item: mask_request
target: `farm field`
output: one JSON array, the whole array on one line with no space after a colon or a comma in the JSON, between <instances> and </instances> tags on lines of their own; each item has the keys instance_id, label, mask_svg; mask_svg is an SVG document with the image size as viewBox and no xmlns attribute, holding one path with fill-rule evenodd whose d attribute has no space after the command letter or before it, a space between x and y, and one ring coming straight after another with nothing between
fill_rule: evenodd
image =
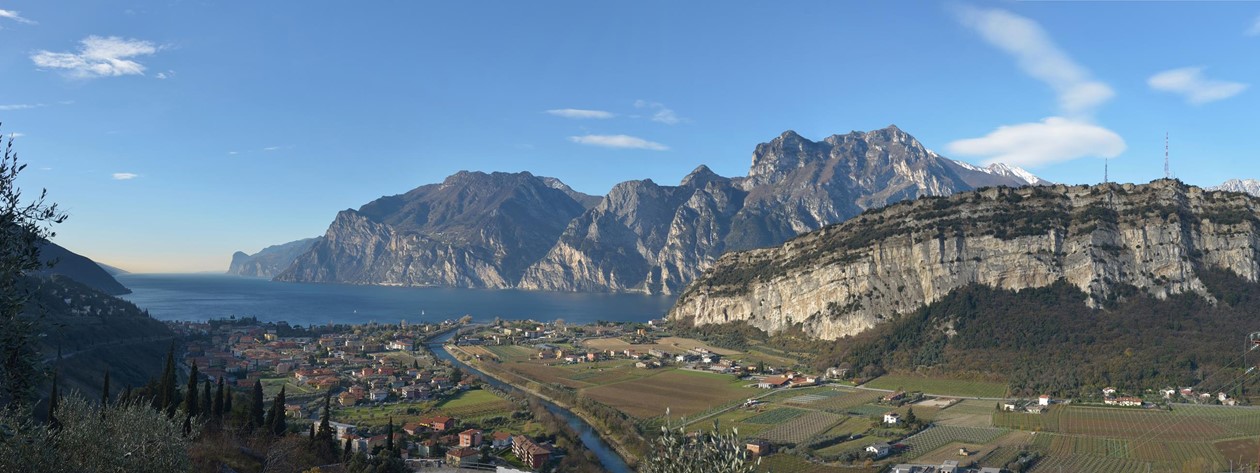
<instances>
[{"instance_id":1,"label":"farm field","mask_svg":"<svg viewBox=\"0 0 1260 473\"><path fill-rule=\"evenodd\" d=\"M1019 428L1007 425L997 425L993 420L997 406L993 401L965 400L942 410L935 415L934 421L939 424L966 427L989 427L993 426L1017 429ZM1020 429L1024 430L1037 430L1035 429Z\"/></svg>"},{"instance_id":2,"label":"farm field","mask_svg":"<svg viewBox=\"0 0 1260 473\"><path fill-rule=\"evenodd\" d=\"M743 355L742 352L714 347L698 340L679 337L663 337L653 344L632 344L619 338L599 338L583 340L581 344L585 347L597 350L617 350L632 349L644 354L653 349L660 349L668 352L675 353L695 349L704 349L723 356L736 356Z\"/></svg>"},{"instance_id":3,"label":"farm field","mask_svg":"<svg viewBox=\"0 0 1260 473\"><path fill-rule=\"evenodd\" d=\"M713 407L745 399L763 391L753 388L744 387L745 383L734 376L686 370L667 369L653 371L657 374L644 378L583 389L583 394L597 401L616 408L633 417L646 418L662 415L667 406L675 416L687 416L707 410Z\"/></svg>"},{"instance_id":4,"label":"farm field","mask_svg":"<svg viewBox=\"0 0 1260 473\"><path fill-rule=\"evenodd\" d=\"M513 404L489 391L481 390L468 390L455 397L438 404L434 408L437 412L459 419L472 419L496 415L508 415L516 408Z\"/></svg>"},{"instance_id":5,"label":"farm field","mask_svg":"<svg viewBox=\"0 0 1260 473\"><path fill-rule=\"evenodd\" d=\"M865 384L866 387L891 390L916 391L931 394L965 397L1002 397L1006 394L1007 386L1001 383L934 378L905 375L884 375Z\"/></svg>"},{"instance_id":6,"label":"farm field","mask_svg":"<svg viewBox=\"0 0 1260 473\"><path fill-rule=\"evenodd\" d=\"M913 436L907 438L900 442L908 446L908 450L902 454L904 458L914 459L929 453L951 443L959 443L977 447L988 444L1009 432L1003 429L976 427L933 426Z\"/></svg>"},{"instance_id":7,"label":"farm field","mask_svg":"<svg viewBox=\"0 0 1260 473\"><path fill-rule=\"evenodd\" d=\"M1146 441L1183 441L1194 442L1260 435L1260 411L1214 406L1186 406L1174 406L1172 411L1149 409L1070 406L1056 406L1045 414L997 413L994 417L994 424L999 427L1101 437L1139 439Z\"/></svg>"},{"instance_id":8,"label":"farm field","mask_svg":"<svg viewBox=\"0 0 1260 473\"><path fill-rule=\"evenodd\" d=\"M265 398L269 399L275 396L280 390L282 386L286 389L286 394L290 396L316 393L317 390L309 386L295 384L293 377L284 377L282 378L265 378L259 379L263 386Z\"/></svg>"},{"instance_id":9,"label":"farm field","mask_svg":"<svg viewBox=\"0 0 1260 473\"><path fill-rule=\"evenodd\" d=\"M772 442L797 444L805 441L827 430L845 420L845 417L818 411L810 411L778 424L773 428L762 432L760 436Z\"/></svg>"},{"instance_id":10,"label":"farm field","mask_svg":"<svg viewBox=\"0 0 1260 473\"><path fill-rule=\"evenodd\" d=\"M484 348L495 354L500 360L506 362L527 360L537 354L537 350L528 347L513 345L505 345L503 346L485 346Z\"/></svg>"}]
</instances>

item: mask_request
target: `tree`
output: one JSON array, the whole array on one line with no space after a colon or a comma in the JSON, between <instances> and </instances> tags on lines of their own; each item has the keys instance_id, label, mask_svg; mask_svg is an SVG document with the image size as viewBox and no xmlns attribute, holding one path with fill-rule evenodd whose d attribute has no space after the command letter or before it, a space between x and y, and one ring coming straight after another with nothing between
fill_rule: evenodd
<instances>
[{"instance_id":1,"label":"tree","mask_svg":"<svg viewBox=\"0 0 1260 473\"><path fill-rule=\"evenodd\" d=\"M277 436L283 436L287 430L285 403L285 388L284 385L273 401L272 407L267 419L272 433Z\"/></svg>"},{"instance_id":2,"label":"tree","mask_svg":"<svg viewBox=\"0 0 1260 473\"><path fill-rule=\"evenodd\" d=\"M324 405L319 425L318 434L321 439L331 441L333 438L333 431L330 424L330 408L331 390L326 392Z\"/></svg>"},{"instance_id":3,"label":"tree","mask_svg":"<svg viewBox=\"0 0 1260 473\"><path fill-rule=\"evenodd\" d=\"M218 376L217 385L212 404L211 411L212 422L219 425L223 423L225 410L224 409L225 404L224 395L225 397L223 376Z\"/></svg>"},{"instance_id":4,"label":"tree","mask_svg":"<svg viewBox=\"0 0 1260 473\"><path fill-rule=\"evenodd\" d=\"M907 411L906 418L906 422L912 426L917 424L918 420L911 406Z\"/></svg>"},{"instance_id":5,"label":"tree","mask_svg":"<svg viewBox=\"0 0 1260 473\"><path fill-rule=\"evenodd\" d=\"M193 364L190 371L187 389L187 393L185 397L185 412L187 416L194 417L198 417L200 405L198 397L199 385L199 375L197 366Z\"/></svg>"},{"instance_id":6,"label":"tree","mask_svg":"<svg viewBox=\"0 0 1260 473\"><path fill-rule=\"evenodd\" d=\"M25 276L44 267L39 256L39 243L55 235L50 226L64 222L67 217L53 204L46 203L47 190L42 190L36 199L23 203L21 190L16 185L17 177L25 168L26 164L19 164L17 155L13 148L13 137L10 133L0 160L0 406L29 414L36 400L36 389L42 378L40 373L41 357L35 344L37 320L23 315L24 309L32 296L31 284L27 284Z\"/></svg>"},{"instance_id":7,"label":"tree","mask_svg":"<svg viewBox=\"0 0 1260 473\"><path fill-rule=\"evenodd\" d=\"M211 383L208 378L203 381L203 388L202 395L200 399L201 405L199 411L201 418L207 418L212 415L213 401L211 394Z\"/></svg>"},{"instance_id":8,"label":"tree","mask_svg":"<svg viewBox=\"0 0 1260 473\"><path fill-rule=\"evenodd\" d=\"M744 443L740 442L737 434L733 432L718 433L716 421L713 432L692 436L688 436L684 429L662 428L662 434L653 444L640 471L644 473L680 473L685 472L738 473L751 473L756 471L757 464L745 460Z\"/></svg>"},{"instance_id":9,"label":"tree","mask_svg":"<svg viewBox=\"0 0 1260 473\"><path fill-rule=\"evenodd\" d=\"M394 452L394 431L393 427L392 416L390 416L388 421L386 433L386 441L385 450L389 452Z\"/></svg>"},{"instance_id":10,"label":"tree","mask_svg":"<svg viewBox=\"0 0 1260 473\"><path fill-rule=\"evenodd\" d=\"M225 387L223 395L223 418L226 424L227 418L232 415L233 406L232 408L233 396L230 386L229 387Z\"/></svg>"},{"instance_id":11,"label":"tree","mask_svg":"<svg viewBox=\"0 0 1260 473\"><path fill-rule=\"evenodd\" d=\"M343 461L347 461L351 458L352 454L352 445L351 440L348 438L344 440L342 457Z\"/></svg>"},{"instance_id":12,"label":"tree","mask_svg":"<svg viewBox=\"0 0 1260 473\"><path fill-rule=\"evenodd\" d=\"M101 405L105 406L109 404L110 394L110 374L108 368L105 371L102 389Z\"/></svg>"},{"instance_id":13,"label":"tree","mask_svg":"<svg viewBox=\"0 0 1260 473\"><path fill-rule=\"evenodd\" d=\"M249 426L251 430L266 425L264 417L264 400L263 389L260 381L256 381L253 388L252 399L249 421Z\"/></svg>"},{"instance_id":14,"label":"tree","mask_svg":"<svg viewBox=\"0 0 1260 473\"><path fill-rule=\"evenodd\" d=\"M56 415L57 413L59 399L58 388L58 381L56 372L53 373L52 380L52 385L48 403L47 420L49 428L54 431L61 428L61 424Z\"/></svg>"},{"instance_id":15,"label":"tree","mask_svg":"<svg viewBox=\"0 0 1260 473\"><path fill-rule=\"evenodd\" d=\"M172 342L169 348L163 373L158 386L158 394L156 398L158 409L166 412L168 418L173 418L175 413L178 401L178 391L176 385L176 377L174 355L174 342Z\"/></svg>"}]
</instances>

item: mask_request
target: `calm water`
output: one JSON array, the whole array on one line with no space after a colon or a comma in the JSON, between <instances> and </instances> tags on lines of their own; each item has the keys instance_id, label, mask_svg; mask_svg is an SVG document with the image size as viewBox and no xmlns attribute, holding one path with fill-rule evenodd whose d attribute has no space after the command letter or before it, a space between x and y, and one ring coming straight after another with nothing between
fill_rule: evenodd
<instances>
[{"instance_id":1,"label":"calm water","mask_svg":"<svg viewBox=\"0 0 1260 473\"><path fill-rule=\"evenodd\" d=\"M411 323L455 319L469 313L478 321L488 321L494 318L549 320L560 318L570 323L585 323L599 320L618 321L645 321L663 316L674 301L674 297L621 294L596 294L441 288L409 288L272 282L265 279L199 274L127 274L116 278L134 293L122 297L149 311L154 318L161 320L202 320L232 316L254 316L263 321L285 321L297 325L370 322L395 323L403 319Z\"/></svg>"}]
</instances>

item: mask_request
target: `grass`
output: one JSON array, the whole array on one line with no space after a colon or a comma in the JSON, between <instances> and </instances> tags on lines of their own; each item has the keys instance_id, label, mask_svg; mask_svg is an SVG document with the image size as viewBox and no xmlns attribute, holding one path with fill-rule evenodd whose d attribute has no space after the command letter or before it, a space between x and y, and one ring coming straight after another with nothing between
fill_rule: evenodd
<instances>
[{"instance_id":1,"label":"grass","mask_svg":"<svg viewBox=\"0 0 1260 473\"><path fill-rule=\"evenodd\" d=\"M1000 383L937 378L908 375L885 375L869 382L865 386L878 389L899 390L910 392L916 391L926 393L939 395L965 397L1004 397L1007 391L1007 385Z\"/></svg>"},{"instance_id":2,"label":"grass","mask_svg":"<svg viewBox=\"0 0 1260 473\"><path fill-rule=\"evenodd\" d=\"M497 415L508 415L514 410L515 406L491 392L483 390L469 390L436 405L434 409L444 414L459 419L473 419Z\"/></svg>"},{"instance_id":3,"label":"grass","mask_svg":"<svg viewBox=\"0 0 1260 473\"><path fill-rule=\"evenodd\" d=\"M763 424L768 424L773 425L788 421L804 414L806 411L798 409L788 408L777 408L772 410L766 411L743 420L744 423Z\"/></svg>"}]
</instances>

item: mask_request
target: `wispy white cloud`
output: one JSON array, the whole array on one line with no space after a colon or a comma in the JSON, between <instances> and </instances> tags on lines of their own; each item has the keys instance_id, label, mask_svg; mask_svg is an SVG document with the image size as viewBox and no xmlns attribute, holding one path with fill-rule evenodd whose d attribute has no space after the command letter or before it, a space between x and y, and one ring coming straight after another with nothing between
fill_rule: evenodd
<instances>
[{"instance_id":1,"label":"wispy white cloud","mask_svg":"<svg viewBox=\"0 0 1260 473\"><path fill-rule=\"evenodd\" d=\"M564 109L556 109L546 110L545 113L565 118L576 119L608 119L617 116L611 112L600 110L577 109L569 108Z\"/></svg>"},{"instance_id":2,"label":"wispy white cloud","mask_svg":"<svg viewBox=\"0 0 1260 473\"><path fill-rule=\"evenodd\" d=\"M1253 21L1249 29L1244 32L1245 35L1252 36L1260 36L1260 16L1257 16Z\"/></svg>"},{"instance_id":3,"label":"wispy white cloud","mask_svg":"<svg viewBox=\"0 0 1260 473\"><path fill-rule=\"evenodd\" d=\"M0 105L0 111L11 111L32 109L37 108L44 107L45 105L41 103L37 103L33 104L4 104Z\"/></svg>"},{"instance_id":4,"label":"wispy white cloud","mask_svg":"<svg viewBox=\"0 0 1260 473\"><path fill-rule=\"evenodd\" d=\"M26 134L25 133L17 132L13 132L8 135L11 138L18 138L26 136Z\"/></svg>"},{"instance_id":5,"label":"wispy white cloud","mask_svg":"<svg viewBox=\"0 0 1260 473\"><path fill-rule=\"evenodd\" d=\"M163 80L175 77L176 73L174 70L170 70L166 71L160 72L155 75L155 79Z\"/></svg>"},{"instance_id":6,"label":"wispy white cloud","mask_svg":"<svg viewBox=\"0 0 1260 473\"><path fill-rule=\"evenodd\" d=\"M263 151L274 151L279 150L283 148L282 146L270 146L262 148Z\"/></svg>"},{"instance_id":7,"label":"wispy white cloud","mask_svg":"<svg viewBox=\"0 0 1260 473\"><path fill-rule=\"evenodd\" d=\"M671 109L667 108L664 104L657 102L651 102L639 99L635 101L634 106L641 109L650 109L653 113L650 120L670 125L678 124L683 120Z\"/></svg>"},{"instance_id":8,"label":"wispy white cloud","mask_svg":"<svg viewBox=\"0 0 1260 473\"><path fill-rule=\"evenodd\" d=\"M947 150L953 154L980 157L986 164L1001 163L1017 166L1034 167L1088 157L1116 157L1128 147L1123 138L1113 131L1094 123L1091 118L1095 110L1114 96L1113 90L1106 84L1093 78L1090 72L1061 50L1039 24L1032 20L1002 9L985 9L963 5L955 10L959 21L976 32L989 44L1010 54L1024 73L1048 85L1057 95L1059 114L1045 118L1040 121L1001 126L982 137L957 140L947 144Z\"/></svg>"},{"instance_id":9,"label":"wispy white cloud","mask_svg":"<svg viewBox=\"0 0 1260 473\"><path fill-rule=\"evenodd\" d=\"M670 148L663 144L628 135L599 135L590 134L581 136L572 136L568 138L572 142L587 145L611 148L630 149L641 149L657 151L665 151Z\"/></svg>"},{"instance_id":10,"label":"wispy white cloud","mask_svg":"<svg viewBox=\"0 0 1260 473\"><path fill-rule=\"evenodd\" d=\"M114 180L131 180L140 176L134 173L121 172L111 174Z\"/></svg>"},{"instance_id":11,"label":"wispy white cloud","mask_svg":"<svg viewBox=\"0 0 1260 473\"><path fill-rule=\"evenodd\" d=\"M1017 166L1033 167L1087 157L1116 157L1126 149L1126 143L1118 134L1101 126L1060 117L1050 117L1039 122L1002 126L983 137L959 140L949 143L946 149L952 154L984 157L985 164L1000 163Z\"/></svg>"},{"instance_id":12,"label":"wispy white cloud","mask_svg":"<svg viewBox=\"0 0 1260 473\"><path fill-rule=\"evenodd\" d=\"M1204 67L1187 67L1160 72L1148 78L1148 85L1154 90L1174 93L1184 96L1188 103L1199 105L1232 97L1244 91L1249 85L1243 83L1208 79L1203 74Z\"/></svg>"},{"instance_id":13,"label":"wispy white cloud","mask_svg":"<svg viewBox=\"0 0 1260 473\"><path fill-rule=\"evenodd\" d=\"M238 151L228 151L228 154L231 155L235 155L239 154Z\"/></svg>"},{"instance_id":14,"label":"wispy white cloud","mask_svg":"<svg viewBox=\"0 0 1260 473\"><path fill-rule=\"evenodd\" d=\"M151 42L117 37L90 36L80 41L80 49L76 52L54 52L42 50L32 55L31 60L40 68L59 69L76 78L89 78L130 75L143 75L146 67L132 59L155 54L159 48Z\"/></svg>"},{"instance_id":15,"label":"wispy white cloud","mask_svg":"<svg viewBox=\"0 0 1260 473\"><path fill-rule=\"evenodd\" d=\"M29 24L36 24L36 22L29 19L23 17L16 11L0 9L0 18L12 20L20 23Z\"/></svg>"},{"instance_id":16,"label":"wispy white cloud","mask_svg":"<svg viewBox=\"0 0 1260 473\"><path fill-rule=\"evenodd\" d=\"M1001 9L985 9L967 6L957 8L958 19L961 23L979 33L985 41L1013 56L1022 70L1028 75L1049 85L1057 93L1060 110L1068 116L1086 115L1094 109L1114 96L1114 92L1107 84L1093 79L1089 71L1077 63L1058 47L1040 25L1029 19Z\"/></svg>"}]
</instances>

